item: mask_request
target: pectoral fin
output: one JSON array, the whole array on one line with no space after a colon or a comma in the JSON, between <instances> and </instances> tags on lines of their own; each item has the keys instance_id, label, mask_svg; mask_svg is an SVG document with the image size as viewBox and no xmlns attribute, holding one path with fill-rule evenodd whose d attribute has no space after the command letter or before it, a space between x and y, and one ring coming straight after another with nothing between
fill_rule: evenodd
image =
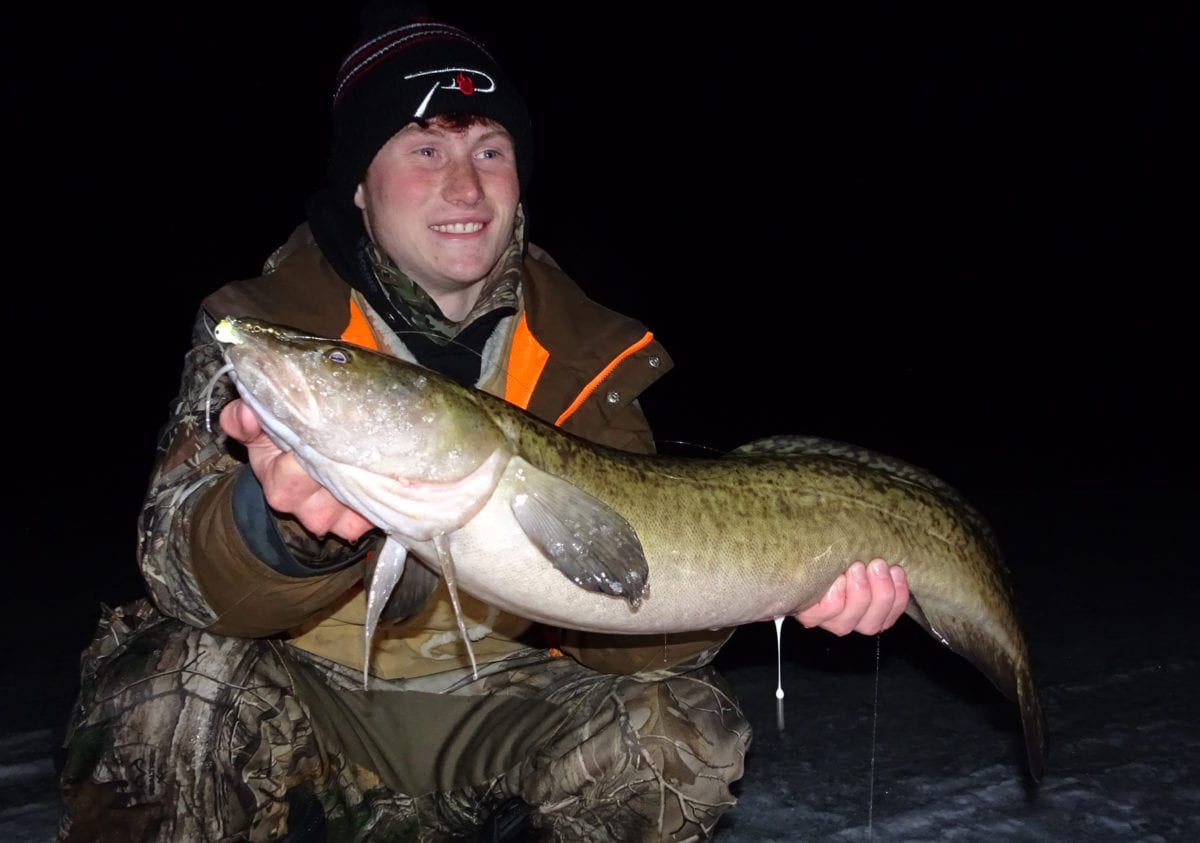
<instances>
[{"instance_id":1,"label":"pectoral fin","mask_svg":"<svg viewBox=\"0 0 1200 843\"><path fill-rule=\"evenodd\" d=\"M517 459L519 464L515 473L517 490L510 503L514 515L528 538L558 570L582 588L625 598L635 608L644 597L649 573L643 548L635 531L625 518L603 502L566 481L537 469Z\"/></svg>"},{"instance_id":2,"label":"pectoral fin","mask_svg":"<svg viewBox=\"0 0 1200 843\"><path fill-rule=\"evenodd\" d=\"M364 653L363 676L364 690L369 685L369 669L373 640L379 622L394 590L403 575L408 551L404 545L390 536L385 542L374 565L368 571L366 585L366 617L364 629Z\"/></svg>"}]
</instances>

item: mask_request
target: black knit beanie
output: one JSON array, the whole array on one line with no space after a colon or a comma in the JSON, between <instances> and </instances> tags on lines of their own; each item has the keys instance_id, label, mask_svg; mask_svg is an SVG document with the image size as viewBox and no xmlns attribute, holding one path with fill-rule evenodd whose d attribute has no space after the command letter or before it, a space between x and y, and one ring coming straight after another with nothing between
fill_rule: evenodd
<instances>
[{"instance_id":1,"label":"black knit beanie","mask_svg":"<svg viewBox=\"0 0 1200 843\"><path fill-rule=\"evenodd\" d=\"M332 104L331 148L328 178L336 202L349 202L377 152L395 133L413 121L453 113L487 117L502 125L514 139L517 171L523 195L532 169L532 128L526 104L509 78L480 41L457 27L425 18L416 18L365 35L346 56L337 73Z\"/></svg>"}]
</instances>

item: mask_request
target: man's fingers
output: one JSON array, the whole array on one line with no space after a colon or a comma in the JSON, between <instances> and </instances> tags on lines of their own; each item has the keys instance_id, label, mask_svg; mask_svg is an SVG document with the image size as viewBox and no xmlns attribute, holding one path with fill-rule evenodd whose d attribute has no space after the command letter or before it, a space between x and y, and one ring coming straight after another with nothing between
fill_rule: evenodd
<instances>
[{"instance_id":1,"label":"man's fingers","mask_svg":"<svg viewBox=\"0 0 1200 843\"><path fill-rule=\"evenodd\" d=\"M277 511L290 512L312 535L322 538L328 535L334 535L349 541L356 541L375 526L358 513L342 504L327 490L306 474L297 464L295 469L301 473L292 476L291 496L276 497L276 503L268 502ZM287 455L278 462L292 455Z\"/></svg>"},{"instance_id":2,"label":"man's fingers","mask_svg":"<svg viewBox=\"0 0 1200 843\"><path fill-rule=\"evenodd\" d=\"M863 572L865 581L866 604L853 627L856 632L870 635L878 633L885 628L885 622L890 615L895 601L895 585L889 573L887 563L880 559L874 559Z\"/></svg>"},{"instance_id":3,"label":"man's fingers","mask_svg":"<svg viewBox=\"0 0 1200 843\"><path fill-rule=\"evenodd\" d=\"M339 501L299 463L294 453L284 451L265 433L256 414L242 399L235 399L221 409L220 424L228 435L246 445L250 465L261 485L266 502L276 512L290 514L309 532L318 537L332 534L349 541L356 541L375 526Z\"/></svg>"},{"instance_id":4,"label":"man's fingers","mask_svg":"<svg viewBox=\"0 0 1200 843\"><path fill-rule=\"evenodd\" d=\"M839 616L823 627L829 631L841 637L853 631L862 631L862 620L872 605L874 597L872 576L862 562L856 560L846 572L847 582L845 607Z\"/></svg>"},{"instance_id":5,"label":"man's fingers","mask_svg":"<svg viewBox=\"0 0 1200 843\"><path fill-rule=\"evenodd\" d=\"M910 597L906 574L903 568L899 566L892 566L889 571L895 590L895 595L890 613L884 624L884 629L888 629L895 624L904 613Z\"/></svg>"},{"instance_id":6,"label":"man's fingers","mask_svg":"<svg viewBox=\"0 0 1200 843\"><path fill-rule=\"evenodd\" d=\"M365 534L375 528L373 524L353 510L346 508L336 524L331 529L332 533L348 541L355 542Z\"/></svg>"},{"instance_id":7,"label":"man's fingers","mask_svg":"<svg viewBox=\"0 0 1200 843\"><path fill-rule=\"evenodd\" d=\"M820 626L843 611L845 605L846 591L846 577L843 573L837 578L817 604L795 615L796 619L806 628L810 628Z\"/></svg>"},{"instance_id":8,"label":"man's fingers","mask_svg":"<svg viewBox=\"0 0 1200 843\"><path fill-rule=\"evenodd\" d=\"M242 399L235 399L221 409L219 417L220 426L231 437L245 444L259 436L262 432L261 424L252 409Z\"/></svg>"},{"instance_id":9,"label":"man's fingers","mask_svg":"<svg viewBox=\"0 0 1200 843\"><path fill-rule=\"evenodd\" d=\"M844 636L855 630L872 600L872 592L866 569L862 562L855 562L839 577L817 606L799 614L797 618L807 627L817 626L837 636Z\"/></svg>"},{"instance_id":10,"label":"man's fingers","mask_svg":"<svg viewBox=\"0 0 1200 843\"><path fill-rule=\"evenodd\" d=\"M909 592L906 575L900 566L890 566L882 560L875 559L869 567L858 561L854 562L844 574L840 575L818 604L797 614L796 618L806 627L819 627L835 635L843 636L852 632L875 634L891 627L905 610L909 599Z\"/></svg>"},{"instance_id":11,"label":"man's fingers","mask_svg":"<svg viewBox=\"0 0 1200 843\"><path fill-rule=\"evenodd\" d=\"M296 516L307 530L322 539L327 535L333 535L351 542L355 542L375 526L356 512L346 507L322 490L323 494L315 496L298 510Z\"/></svg>"}]
</instances>

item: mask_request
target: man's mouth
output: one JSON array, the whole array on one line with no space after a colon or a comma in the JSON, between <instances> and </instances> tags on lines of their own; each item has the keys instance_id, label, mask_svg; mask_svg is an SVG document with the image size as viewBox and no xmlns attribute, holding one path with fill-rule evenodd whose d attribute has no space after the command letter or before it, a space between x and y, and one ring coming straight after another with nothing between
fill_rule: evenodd
<instances>
[{"instance_id":1,"label":"man's mouth","mask_svg":"<svg viewBox=\"0 0 1200 843\"><path fill-rule=\"evenodd\" d=\"M430 226L431 229L439 233L460 234L469 234L477 232L484 228L484 223L480 222L467 222L463 223L454 223L434 225Z\"/></svg>"}]
</instances>

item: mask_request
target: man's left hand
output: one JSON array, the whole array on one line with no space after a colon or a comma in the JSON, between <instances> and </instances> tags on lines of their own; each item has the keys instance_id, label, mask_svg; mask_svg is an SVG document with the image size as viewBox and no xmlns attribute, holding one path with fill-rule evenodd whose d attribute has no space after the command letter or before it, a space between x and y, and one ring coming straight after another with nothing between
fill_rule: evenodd
<instances>
[{"instance_id":1,"label":"man's left hand","mask_svg":"<svg viewBox=\"0 0 1200 843\"><path fill-rule=\"evenodd\" d=\"M859 561L854 562L833 584L819 603L794 616L805 627L819 627L839 636L855 632L872 635L890 628L904 612L909 598L909 590L903 567L889 566L884 560L875 559L868 566Z\"/></svg>"}]
</instances>

